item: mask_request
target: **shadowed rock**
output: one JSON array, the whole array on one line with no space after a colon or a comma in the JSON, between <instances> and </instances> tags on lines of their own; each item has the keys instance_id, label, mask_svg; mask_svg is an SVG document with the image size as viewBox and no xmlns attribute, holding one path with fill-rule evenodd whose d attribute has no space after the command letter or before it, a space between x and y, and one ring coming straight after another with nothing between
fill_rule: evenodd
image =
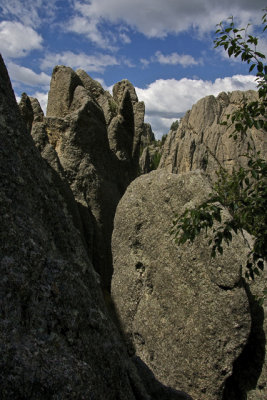
<instances>
[{"instance_id":1,"label":"shadowed rock","mask_svg":"<svg viewBox=\"0 0 267 400\"><path fill-rule=\"evenodd\" d=\"M1 204L0 225L0 268L1 272L0 289L0 391L2 400L39 399L72 399L143 400L160 399L156 392L155 397L148 390L148 383L143 384L135 366L128 357L118 332L107 313L100 288L99 277L95 272L86 252L79 230L75 227L64 197L55 183L60 181L60 165L52 170L49 164L40 156L39 149L52 164L59 162L48 143L42 123L37 123L33 134L37 149L22 120L2 58L0 58L0 135L1 139L0 154L0 200ZM174 400L187 399L186 395L177 393ZM165 388L151 378L153 388L157 383L160 391ZM59 173L56 181L55 176L57 168ZM167 387L163 394L169 391Z\"/></svg>"},{"instance_id":2,"label":"shadowed rock","mask_svg":"<svg viewBox=\"0 0 267 400\"><path fill-rule=\"evenodd\" d=\"M19 105L20 112L23 119L29 132L31 132L31 130L33 123L38 122L42 122L44 118L44 114L37 99L27 96L27 94L26 93L22 93L21 98Z\"/></svg>"}]
</instances>

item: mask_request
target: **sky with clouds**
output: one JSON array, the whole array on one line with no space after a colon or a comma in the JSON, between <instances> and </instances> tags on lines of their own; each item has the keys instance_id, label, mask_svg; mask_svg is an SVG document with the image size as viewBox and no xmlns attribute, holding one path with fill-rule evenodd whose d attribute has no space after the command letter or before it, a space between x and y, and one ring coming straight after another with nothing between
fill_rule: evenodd
<instances>
[{"instance_id":1,"label":"sky with clouds","mask_svg":"<svg viewBox=\"0 0 267 400\"><path fill-rule=\"evenodd\" d=\"M146 106L146 121L150 122L157 137L167 132L172 122L183 115L201 97L211 94L217 95L222 91L243 90L256 88L254 76L248 73L248 66L236 60L229 59L221 49L215 51L213 42L217 23L233 15L238 26L242 27L251 22L255 28L249 28L251 33L260 35L259 50L267 54L267 42L259 29L263 8L267 6L265 0L158 0L0 0L0 51L6 63L17 98L23 92L38 98L45 112L51 74L55 65L65 65L77 69L82 68L93 78L101 82L105 89L111 90L113 84L125 78L130 80L136 88L139 99L144 101Z\"/></svg>"}]
</instances>

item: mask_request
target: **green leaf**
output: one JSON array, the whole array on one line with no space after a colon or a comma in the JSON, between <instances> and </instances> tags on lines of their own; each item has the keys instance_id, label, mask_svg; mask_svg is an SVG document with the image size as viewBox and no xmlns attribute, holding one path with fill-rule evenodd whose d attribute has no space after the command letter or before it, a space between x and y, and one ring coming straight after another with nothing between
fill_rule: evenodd
<instances>
[{"instance_id":1,"label":"green leaf","mask_svg":"<svg viewBox=\"0 0 267 400\"><path fill-rule=\"evenodd\" d=\"M232 46L230 46L228 50L228 54L230 58L231 57L234 51L234 47Z\"/></svg>"},{"instance_id":2,"label":"green leaf","mask_svg":"<svg viewBox=\"0 0 267 400\"><path fill-rule=\"evenodd\" d=\"M256 55L259 57L264 59L265 57L265 55L259 52L255 52L255 56Z\"/></svg>"},{"instance_id":3,"label":"green leaf","mask_svg":"<svg viewBox=\"0 0 267 400\"><path fill-rule=\"evenodd\" d=\"M249 72L253 72L251 71L255 68L256 64L252 64L249 69Z\"/></svg>"}]
</instances>

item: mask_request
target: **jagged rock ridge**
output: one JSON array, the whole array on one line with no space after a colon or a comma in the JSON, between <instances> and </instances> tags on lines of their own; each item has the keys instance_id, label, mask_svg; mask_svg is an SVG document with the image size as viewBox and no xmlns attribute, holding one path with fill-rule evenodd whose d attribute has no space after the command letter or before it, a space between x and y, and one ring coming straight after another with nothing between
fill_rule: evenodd
<instances>
[{"instance_id":1,"label":"jagged rock ridge","mask_svg":"<svg viewBox=\"0 0 267 400\"><path fill-rule=\"evenodd\" d=\"M70 67L56 66L53 72L48 99L47 114L40 122L40 118L33 120L33 113L32 100L22 98L21 107L23 117L28 125L32 122L32 135L39 146L38 141L41 137L38 132L46 132L50 143L57 153L52 156L57 158L57 165L61 170L61 175L69 184L78 206L81 222L76 215L77 223L81 228L93 264L102 277L103 287L109 290L112 272L112 261L110 245L114 214L117 204L129 183L139 174L139 153L142 140L149 140L148 125L144 123L144 103L138 101L134 88L130 82L126 80L117 83L113 89L113 96L102 88L100 84L94 80L81 69L75 73ZM51 165L51 152L42 154Z\"/></svg>"},{"instance_id":2,"label":"jagged rock ridge","mask_svg":"<svg viewBox=\"0 0 267 400\"><path fill-rule=\"evenodd\" d=\"M198 101L186 114L182 119L177 130L169 133L165 143L161 160L159 167L174 173L180 173L197 169L201 169L209 175L212 180L216 179L216 172L221 166L231 172L234 167L238 167L246 164L246 157L240 156L247 153L249 143L253 151L261 151L262 156L266 157L267 151L267 141L266 134L255 130L255 128L248 130L247 134L235 140L229 136L234 130L233 124L229 128L219 123L226 121L226 115L231 114L245 102L257 100L257 92L250 90L246 92L236 91L227 94L223 92L218 95L218 97L208 96Z\"/></svg>"}]
</instances>

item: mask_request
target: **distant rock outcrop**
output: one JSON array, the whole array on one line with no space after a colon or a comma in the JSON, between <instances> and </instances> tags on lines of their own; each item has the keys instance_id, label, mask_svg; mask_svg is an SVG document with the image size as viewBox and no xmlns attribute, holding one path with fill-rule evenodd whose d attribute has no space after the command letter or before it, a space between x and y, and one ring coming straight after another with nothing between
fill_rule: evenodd
<instances>
[{"instance_id":1,"label":"distant rock outcrop","mask_svg":"<svg viewBox=\"0 0 267 400\"><path fill-rule=\"evenodd\" d=\"M44 114L37 99L36 99L32 97L28 97L26 93L22 93L21 98L19 105L20 112L23 119L29 132L31 132L32 124L38 122L42 122L44 117Z\"/></svg>"},{"instance_id":2,"label":"distant rock outcrop","mask_svg":"<svg viewBox=\"0 0 267 400\"><path fill-rule=\"evenodd\" d=\"M211 188L207 179L203 174L196 172L178 175L158 170L136 179L129 187L118 205L115 218L112 244L114 265L114 273L112 283L112 294L122 326L130 346L133 345L137 354L152 370L157 378L167 385L187 391L196 400L221 400L227 379L232 373L233 364L240 354L247 342L250 331L250 313L247 295L242 282L240 266L246 259L248 248L244 239L240 236L234 238L232 245L226 248L223 255L215 259L210 259L210 250L205 237L198 238L193 245L178 246L174 244L170 235L171 223L175 212L180 213L187 207L198 203L207 198Z\"/></svg>"},{"instance_id":3,"label":"distant rock outcrop","mask_svg":"<svg viewBox=\"0 0 267 400\"><path fill-rule=\"evenodd\" d=\"M221 122L226 121L227 114L231 114L245 102L257 100L257 92L251 90L246 92L236 91L227 94L223 92L218 95L218 97L208 96L198 101L186 114L182 119L176 132L170 132L166 140L159 168L160 167L174 173L180 173L198 169L204 170L212 179L216 179L216 171L222 166L231 172L234 167L244 166L247 158L240 156L247 153L249 143L253 151L260 151L264 157L267 153L267 141L266 134L253 129L249 130L245 136L236 141L228 136L234 131L234 126L228 127L221 125Z\"/></svg>"},{"instance_id":4,"label":"distant rock outcrop","mask_svg":"<svg viewBox=\"0 0 267 400\"><path fill-rule=\"evenodd\" d=\"M154 400L190 400L189 396L166 387L157 382L151 372L140 360L132 361L128 356L120 336L105 307L98 274L94 270L85 248L80 232L73 224L73 215L68 211L73 199L67 201L63 192L67 184L63 182L63 189L57 186L68 169L60 170L59 160L53 147L48 142L46 135L50 122L37 122L32 132L36 147L21 117L4 64L0 56L0 201L1 205L0 225L0 397L4 400L33 399L37 400L60 399ZM86 95L75 115L66 121L75 125L78 119L90 114L92 108L96 107ZM78 151L75 143L87 139L79 132L73 136L69 125L64 134L72 139L74 143L69 154L71 162L75 163L73 151ZM73 96L74 101L80 101L77 91Z\"/></svg>"}]
</instances>

